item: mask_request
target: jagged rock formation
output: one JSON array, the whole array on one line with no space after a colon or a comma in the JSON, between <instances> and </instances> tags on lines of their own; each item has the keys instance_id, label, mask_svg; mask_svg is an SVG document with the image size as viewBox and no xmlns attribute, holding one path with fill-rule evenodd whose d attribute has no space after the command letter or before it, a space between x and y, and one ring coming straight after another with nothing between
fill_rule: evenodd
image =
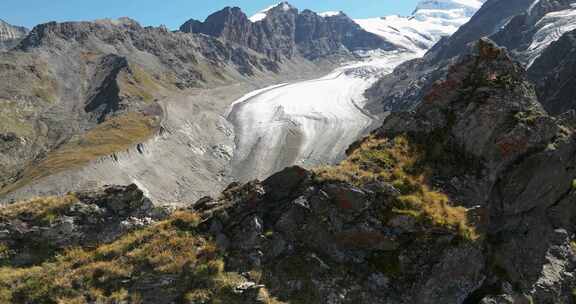
<instances>
[{"instance_id":1,"label":"jagged rock formation","mask_svg":"<svg viewBox=\"0 0 576 304\"><path fill-rule=\"evenodd\" d=\"M0 51L9 49L17 45L20 40L24 38L24 36L28 33L28 29L24 27L16 26L10 24L0 19Z\"/></svg>"},{"instance_id":2,"label":"jagged rock formation","mask_svg":"<svg viewBox=\"0 0 576 304\"><path fill-rule=\"evenodd\" d=\"M575 284L571 272L574 268L574 250L572 246L575 228L570 219L574 219L574 190L572 181L576 175L573 166L576 149L573 132L546 114L538 102L534 90L525 77L521 66L513 63L505 52L486 41L480 41L479 56L463 58L459 64L452 66L446 80L436 84L413 115L392 116L381 129L384 134L407 133L426 141L433 140L438 147L461 151L460 161L469 159L465 175L445 169L442 177L459 197L470 206L478 204L483 212L485 239L486 277L479 289L471 295L473 300L483 303L501 303L521 301L523 297L537 303L568 303L572 301L570 292Z\"/></svg>"},{"instance_id":3,"label":"jagged rock formation","mask_svg":"<svg viewBox=\"0 0 576 304\"><path fill-rule=\"evenodd\" d=\"M323 17L309 10L299 11L287 3L283 2L267 10L264 17L253 22L237 7L228 7L211 15L203 22L195 20L189 20L179 29L184 32L200 33L234 42L265 54L269 57L277 60L284 57L290 58L299 54L309 59L316 59L335 54L350 55L349 51L381 49L386 50L394 49L393 45L376 35L365 31L351 19L344 14Z\"/></svg>"},{"instance_id":4,"label":"jagged rock formation","mask_svg":"<svg viewBox=\"0 0 576 304\"><path fill-rule=\"evenodd\" d=\"M465 56L450 68L447 79L434 85L414 113L392 114L374 136L392 138L403 135L422 146L420 166L431 166L429 181L447 194L453 203L467 207L482 237L474 241L464 241L452 232L418 222L423 213L400 212L396 203L403 191L411 191L379 180L355 186L340 182L317 182L313 174L299 168L289 168L261 183L251 183L241 187L234 185L222 195L232 199L223 205L206 199L195 206L197 210L209 210L210 218L205 224L206 230L214 234L219 245L232 253L225 259L230 268L240 272L263 268L265 281L261 283L282 300L302 296L320 303L547 303L572 303L572 291L576 286L572 273L576 256L573 245L576 213L573 181L576 176L574 132L566 123L548 116L539 103L521 65L513 62L507 53L487 40L479 41L476 55ZM377 144L364 157L372 157L387 149ZM347 176L364 176L350 167L345 167ZM347 153L352 156L360 146L355 144ZM424 240L417 236L436 230Z\"/></svg>"}]
</instances>

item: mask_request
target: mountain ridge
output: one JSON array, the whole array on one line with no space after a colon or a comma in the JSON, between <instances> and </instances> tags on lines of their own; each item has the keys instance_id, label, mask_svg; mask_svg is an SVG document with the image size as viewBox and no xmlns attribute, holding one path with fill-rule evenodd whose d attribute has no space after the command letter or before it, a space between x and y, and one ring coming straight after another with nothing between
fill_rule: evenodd
<instances>
[{"instance_id":1,"label":"mountain ridge","mask_svg":"<svg viewBox=\"0 0 576 304\"><path fill-rule=\"evenodd\" d=\"M207 17L205 21L189 20L180 27L182 32L199 33L221 38L238 43L265 54L275 60L285 57L290 58L295 56L297 52L312 60L340 52L353 51L376 49L390 50L393 46L378 36L364 31L351 19L344 14L323 17L309 10L300 11L286 2L283 2L267 9L265 16L255 22L251 21L245 13L238 7L227 7Z\"/></svg>"}]
</instances>

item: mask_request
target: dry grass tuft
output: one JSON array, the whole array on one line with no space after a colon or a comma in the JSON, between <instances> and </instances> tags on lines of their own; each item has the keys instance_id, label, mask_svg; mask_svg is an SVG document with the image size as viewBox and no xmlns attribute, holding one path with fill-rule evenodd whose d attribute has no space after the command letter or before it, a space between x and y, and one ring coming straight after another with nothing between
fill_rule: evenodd
<instances>
[{"instance_id":1,"label":"dry grass tuft","mask_svg":"<svg viewBox=\"0 0 576 304\"><path fill-rule=\"evenodd\" d=\"M68 195L61 197L55 197L57 196L36 198L25 201L7 205L7 206L0 208L0 221L6 221L18 218L26 218L38 223L48 223L59 216L63 211L67 210L70 206L79 200L73 195Z\"/></svg>"},{"instance_id":2,"label":"dry grass tuft","mask_svg":"<svg viewBox=\"0 0 576 304\"><path fill-rule=\"evenodd\" d=\"M388 182L398 189L402 194L397 201L395 212L407 214L429 222L434 225L444 227L457 232L466 239L474 240L478 238L475 228L469 223L466 208L452 206L448 197L444 194L431 188L427 182L428 168L422 167L420 162L424 157L424 152L412 144L405 136L398 136L392 140L385 138L379 138L372 136L367 139L343 161L335 166L322 167L315 170L318 182L336 181L350 183L359 186L375 181Z\"/></svg>"},{"instance_id":3,"label":"dry grass tuft","mask_svg":"<svg viewBox=\"0 0 576 304\"><path fill-rule=\"evenodd\" d=\"M141 303L141 295L129 293L130 284L125 283L137 281L141 277L156 277L159 281L163 275L173 275L184 278L174 283L180 285L170 287L182 291L182 298L197 299L211 299L211 303L234 303L233 289L244 280L240 275L225 272L223 262L213 242L194 232L200 218L192 213L181 211L169 219L146 229L134 232L114 242L91 250L79 248L71 248L51 261L35 267L25 268L0 267L0 303L85 303L89 302L106 303L119 303L123 301L130 303Z\"/></svg>"}]
</instances>

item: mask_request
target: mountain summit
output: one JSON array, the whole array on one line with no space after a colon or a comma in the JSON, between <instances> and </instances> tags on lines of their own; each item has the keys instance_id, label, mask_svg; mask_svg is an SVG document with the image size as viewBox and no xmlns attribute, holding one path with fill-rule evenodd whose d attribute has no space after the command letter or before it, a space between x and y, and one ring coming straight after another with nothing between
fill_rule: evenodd
<instances>
[{"instance_id":1,"label":"mountain summit","mask_svg":"<svg viewBox=\"0 0 576 304\"><path fill-rule=\"evenodd\" d=\"M267 17L269 13L270 12L274 10L289 11L295 9L294 7L287 2L282 2L275 5L273 5L265 9L260 11L249 18L250 21L255 22L261 21Z\"/></svg>"}]
</instances>

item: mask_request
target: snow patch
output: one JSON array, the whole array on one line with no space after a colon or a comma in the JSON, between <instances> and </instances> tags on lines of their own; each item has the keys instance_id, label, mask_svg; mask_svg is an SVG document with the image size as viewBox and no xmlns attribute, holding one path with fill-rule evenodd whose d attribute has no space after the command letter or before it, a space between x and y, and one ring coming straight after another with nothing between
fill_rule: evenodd
<instances>
[{"instance_id":1,"label":"snow patch","mask_svg":"<svg viewBox=\"0 0 576 304\"><path fill-rule=\"evenodd\" d=\"M328 11L326 12L318 13L318 15L325 18L328 17L332 17L341 15L343 13L340 11Z\"/></svg>"},{"instance_id":2,"label":"snow patch","mask_svg":"<svg viewBox=\"0 0 576 304\"><path fill-rule=\"evenodd\" d=\"M250 21L254 23L260 21L264 20L267 16L268 12L273 9L279 7L284 11L288 11L293 8L286 2L282 2L268 7L258 12L249 18Z\"/></svg>"}]
</instances>

